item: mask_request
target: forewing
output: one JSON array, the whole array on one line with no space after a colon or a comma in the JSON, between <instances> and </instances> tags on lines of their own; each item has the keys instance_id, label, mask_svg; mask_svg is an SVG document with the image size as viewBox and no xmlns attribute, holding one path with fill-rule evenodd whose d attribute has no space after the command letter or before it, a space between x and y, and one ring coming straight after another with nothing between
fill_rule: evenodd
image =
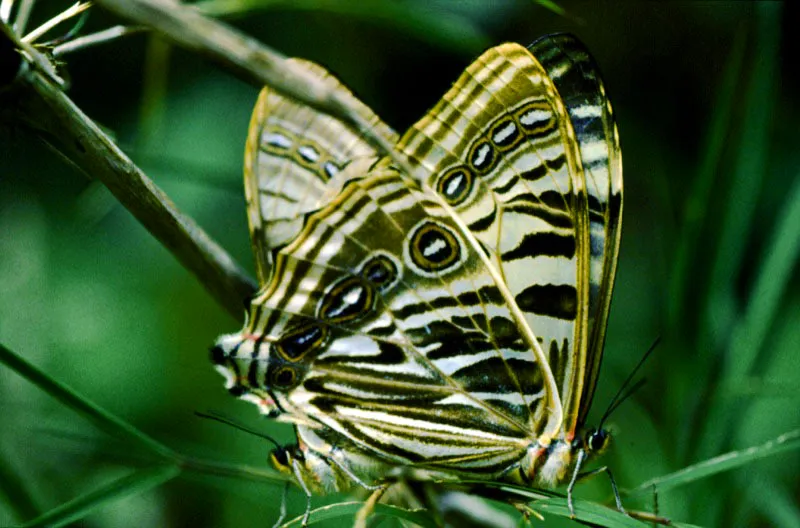
<instances>
[{"instance_id":1,"label":"forewing","mask_svg":"<svg viewBox=\"0 0 800 528\"><path fill-rule=\"evenodd\" d=\"M567 429L572 430L584 423L592 400L603 352L606 328L615 276L619 249L623 182L619 138L611 107L597 66L585 47L572 36L562 34L541 38L531 46L530 50L545 68L556 86L566 106L580 147L581 160L587 187L590 234L590 259L588 333L589 339L585 364L586 372L582 387L575 387L571 394L575 395L566 407L573 410L567 413ZM578 412L573 411L578 403Z\"/></svg>"},{"instance_id":2,"label":"forewing","mask_svg":"<svg viewBox=\"0 0 800 528\"><path fill-rule=\"evenodd\" d=\"M354 158L375 155L375 151L365 140L339 121L282 95L266 86L259 97L252 115L245 152L245 191L252 244L254 249L260 284L267 280L270 263L270 249L291 241L300 231L304 214L319 207L331 180ZM397 135L325 69L312 62L296 59L288 59L295 64L304 68L328 85L351 104L375 132L392 143Z\"/></svg>"},{"instance_id":3,"label":"forewing","mask_svg":"<svg viewBox=\"0 0 800 528\"><path fill-rule=\"evenodd\" d=\"M586 185L578 143L565 104L547 71L528 50L515 44L503 44L484 53L466 71L434 109L401 138L398 149L420 164L430 176L426 183L440 195L468 227L498 269L514 303L523 312L523 320L515 322L530 327L547 359L538 363L545 376L553 376L561 398L569 401L575 389L583 384L588 322L589 228ZM540 432L548 419L545 436L551 438L563 429L560 409L544 408L535 414L531 429ZM532 356L539 352L531 346ZM549 420L558 413L559 420Z\"/></svg>"}]
</instances>

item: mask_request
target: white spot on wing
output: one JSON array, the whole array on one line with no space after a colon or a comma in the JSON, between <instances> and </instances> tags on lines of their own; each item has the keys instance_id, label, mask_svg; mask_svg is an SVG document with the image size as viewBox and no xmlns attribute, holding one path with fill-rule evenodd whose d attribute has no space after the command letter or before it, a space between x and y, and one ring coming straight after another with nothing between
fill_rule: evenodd
<instances>
[{"instance_id":1,"label":"white spot on wing","mask_svg":"<svg viewBox=\"0 0 800 528\"><path fill-rule=\"evenodd\" d=\"M423 256L429 257L437 253L441 250L446 248L446 242L441 239L437 239L423 249Z\"/></svg>"},{"instance_id":2,"label":"white spot on wing","mask_svg":"<svg viewBox=\"0 0 800 528\"><path fill-rule=\"evenodd\" d=\"M288 149L292 144L291 140L286 136L282 134L276 132L266 133L263 139L264 142L268 145L280 148Z\"/></svg>"},{"instance_id":3,"label":"white spot on wing","mask_svg":"<svg viewBox=\"0 0 800 528\"><path fill-rule=\"evenodd\" d=\"M320 156L318 152L312 147L307 145L304 145L298 148L298 154L306 160L310 162L316 162Z\"/></svg>"},{"instance_id":4,"label":"white spot on wing","mask_svg":"<svg viewBox=\"0 0 800 528\"><path fill-rule=\"evenodd\" d=\"M328 348L317 357L320 359L325 359L335 357L371 357L380 355L380 349L375 341L370 338L365 336L358 335L356 336L335 339Z\"/></svg>"},{"instance_id":5,"label":"white spot on wing","mask_svg":"<svg viewBox=\"0 0 800 528\"><path fill-rule=\"evenodd\" d=\"M463 174L459 173L457 176L450 181L445 192L448 196L452 196L457 190L464 178Z\"/></svg>"},{"instance_id":6,"label":"white spot on wing","mask_svg":"<svg viewBox=\"0 0 800 528\"><path fill-rule=\"evenodd\" d=\"M331 162L326 162L324 165L324 169L326 173L329 177L333 177L334 176L338 173L340 169L334 164Z\"/></svg>"},{"instance_id":7,"label":"white spot on wing","mask_svg":"<svg viewBox=\"0 0 800 528\"><path fill-rule=\"evenodd\" d=\"M498 130L492 140L496 143L501 143L504 141L514 133L516 129L516 126L513 121L511 121L505 125L502 129Z\"/></svg>"},{"instance_id":8,"label":"white spot on wing","mask_svg":"<svg viewBox=\"0 0 800 528\"><path fill-rule=\"evenodd\" d=\"M520 117L520 121L523 125L530 126L535 125L535 124L548 121L550 118L550 113L546 111L537 109L532 109L527 112Z\"/></svg>"},{"instance_id":9,"label":"white spot on wing","mask_svg":"<svg viewBox=\"0 0 800 528\"><path fill-rule=\"evenodd\" d=\"M473 163L477 166L481 165L485 162L488 155L491 149L491 147L487 144L482 144L478 149L476 153L476 157L473 159Z\"/></svg>"},{"instance_id":10,"label":"white spot on wing","mask_svg":"<svg viewBox=\"0 0 800 528\"><path fill-rule=\"evenodd\" d=\"M590 105L583 105L571 109L571 113L574 117L579 118L598 118L602 116L602 109L600 106Z\"/></svg>"}]
</instances>

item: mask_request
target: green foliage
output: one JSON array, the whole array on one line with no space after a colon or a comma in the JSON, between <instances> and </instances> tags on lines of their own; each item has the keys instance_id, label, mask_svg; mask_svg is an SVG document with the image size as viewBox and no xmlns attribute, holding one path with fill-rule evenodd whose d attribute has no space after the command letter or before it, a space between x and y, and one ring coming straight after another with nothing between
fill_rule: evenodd
<instances>
[{"instance_id":1,"label":"green foliage","mask_svg":"<svg viewBox=\"0 0 800 528\"><path fill-rule=\"evenodd\" d=\"M799 488L797 427L800 299L797 265L800 248L800 160L795 146L800 104L795 54L797 35L780 32L794 14L777 3L621 3L610 9L601 3L557 3L567 18L544 2L373 1L368 9L346 2L202 2L205 9L247 4L246 16L230 17L233 24L287 54L306 57L330 67L391 125L402 131L436 101L480 48L503 41L529 42L543 34L564 30L576 33L596 56L614 104L622 140L626 191L622 252L594 420L656 335L665 339L644 372L651 382L613 415L614 445L602 462L612 468L628 509L652 511L657 500L659 516L703 526L797 526L800 520L796 497ZM67 523L82 516L85 526L147 525L245 526L277 520L283 480L266 468L267 442L195 417L192 412L212 408L250 425L258 419L251 407L227 396L205 353L217 335L239 327L101 186L87 180L28 134L0 128L0 343L0 416L0 525ZM248 119L257 92L187 52L172 49L152 37L135 36L65 57L73 100L101 125L114 131L121 145L150 176L237 259L252 269L241 188L241 160ZM612 502L607 479L601 476L577 487L579 518L606 526L642 525L598 504ZM336 496L313 499L319 526L348 526L359 506ZM553 525L570 525L564 497L536 495L531 507ZM432 522L425 514L379 506L378 513L395 520ZM289 427L263 420L255 425L283 443L293 440ZM95 10L83 33L120 22ZM305 497L294 489L287 504L292 517L304 511ZM46 17L53 2L41 3L33 17Z\"/></svg>"}]
</instances>

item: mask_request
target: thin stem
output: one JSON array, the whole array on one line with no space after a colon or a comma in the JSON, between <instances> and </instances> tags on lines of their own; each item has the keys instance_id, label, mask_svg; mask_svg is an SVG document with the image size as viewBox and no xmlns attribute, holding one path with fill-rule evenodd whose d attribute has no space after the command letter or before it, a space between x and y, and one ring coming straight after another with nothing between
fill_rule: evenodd
<instances>
[{"instance_id":1,"label":"thin stem","mask_svg":"<svg viewBox=\"0 0 800 528\"><path fill-rule=\"evenodd\" d=\"M243 311L243 301L254 293L256 285L233 259L190 218L181 213L170 199L116 146L111 139L64 94L50 72L42 69L49 65L49 61L30 45L20 41L11 33L3 30L2 35L11 40L13 45L24 51L24 55L33 66L15 81L14 90L4 94L0 110L0 120L13 121L24 126L56 149L89 176L100 180L163 246L171 251L184 267L193 273L219 303L235 318L241 318Z\"/></svg>"},{"instance_id":2,"label":"thin stem","mask_svg":"<svg viewBox=\"0 0 800 528\"><path fill-rule=\"evenodd\" d=\"M2 0L0 3L0 20L5 23L9 23L13 6L14 0Z\"/></svg>"},{"instance_id":3,"label":"thin stem","mask_svg":"<svg viewBox=\"0 0 800 528\"><path fill-rule=\"evenodd\" d=\"M21 35L25 32L35 1L36 0L22 0L17 10L17 14L14 21L13 27L16 34Z\"/></svg>"},{"instance_id":4,"label":"thin stem","mask_svg":"<svg viewBox=\"0 0 800 528\"><path fill-rule=\"evenodd\" d=\"M22 38L22 42L30 44L34 42L40 37L61 23L86 11L92 5L89 2L83 3L78 2L71 7L52 18Z\"/></svg>"},{"instance_id":5,"label":"thin stem","mask_svg":"<svg viewBox=\"0 0 800 528\"><path fill-rule=\"evenodd\" d=\"M92 34L77 38L55 47L52 52L54 57L60 57L70 53L108 42L115 39L130 35L147 31L147 28L139 26L132 26L118 25Z\"/></svg>"}]
</instances>

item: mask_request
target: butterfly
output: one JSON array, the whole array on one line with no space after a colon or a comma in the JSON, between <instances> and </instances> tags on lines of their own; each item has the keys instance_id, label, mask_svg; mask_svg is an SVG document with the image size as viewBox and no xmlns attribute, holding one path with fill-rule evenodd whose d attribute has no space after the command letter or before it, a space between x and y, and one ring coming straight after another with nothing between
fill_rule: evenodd
<instances>
[{"instance_id":1,"label":"butterfly","mask_svg":"<svg viewBox=\"0 0 800 528\"><path fill-rule=\"evenodd\" d=\"M598 69L584 46L571 35L552 35L530 45L503 44L488 50L470 65L438 104L400 137L323 68L307 61L295 61L348 99L377 134L391 143L414 170L409 174L336 119L264 88L253 112L245 155L245 189L251 238L261 288L251 302L242 331L220 337L210 356L233 395L256 404L263 415L295 425L298 444L272 452L272 465L289 474L309 495L363 487L371 489L408 472L430 479L498 481L548 488L568 483L571 508L573 487L583 463L607 445L609 434L585 425L601 362L619 248L622 205L622 173L618 132Z\"/></svg>"}]
</instances>

